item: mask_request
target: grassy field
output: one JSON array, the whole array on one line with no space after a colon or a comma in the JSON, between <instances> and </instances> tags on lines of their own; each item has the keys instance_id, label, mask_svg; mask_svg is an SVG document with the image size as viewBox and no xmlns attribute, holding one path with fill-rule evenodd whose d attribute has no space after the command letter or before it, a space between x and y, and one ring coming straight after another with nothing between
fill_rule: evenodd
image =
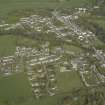
<instances>
[{"instance_id":1,"label":"grassy field","mask_svg":"<svg viewBox=\"0 0 105 105\"><path fill-rule=\"evenodd\" d=\"M2 35L4 36L0 36L0 57L5 56L13 55L15 51L17 45L18 46L26 46L31 47L29 46L35 47L36 45L36 43L33 39L24 37L25 36L21 36L9 35Z\"/></svg>"},{"instance_id":2,"label":"grassy field","mask_svg":"<svg viewBox=\"0 0 105 105\"><path fill-rule=\"evenodd\" d=\"M64 44L64 48L66 52L67 50L69 53L69 51L74 53L75 54L81 53L83 50L83 49L74 45L70 44Z\"/></svg>"},{"instance_id":3,"label":"grassy field","mask_svg":"<svg viewBox=\"0 0 105 105\"><path fill-rule=\"evenodd\" d=\"M15 102L20 103L21 103L30 99L31 97L32 99L32 92L28 81L27 76L23 73L19 74L17 74L12 76L0 78L0 102L4 102L5 103L10 102L17 103Z\"/></svg>"},{"instance_id":4,"label":"grassy field","mask_svg":"<svg viewBox=\"0 0 105 105\"><path fill-rule=\"evenodd\" d=\"M91 19L88 21L95 23L104 29L105 29L105 18L103 19Z\"/></svg>"},{"instance_id":5,"label":"grassy field","mask_svg":"<svg viewBox=\"0 0 105 105\"><path fill-rule=\"evenodd\" d=\"M58 73L57 76L58 81L57 84L59 88L59 94L55 95L56 96L48 97L50 96L43 97L40 99L34 99L31 88L27 79L27 77L25 73L19 74L18 74L11 76L3 78L0 78L0 105L28 105L32 104L30 105L60 105L61 99L65 96L69 94L70 94L70 91L71 93L73 89L79 88L83 86L79 77L76 72L70 72L68 73Z\"/></svg>"},{"instance_id":6,"label":"grassy field","mask_svg":"<svg viewBox=\"0 0 105 105\"><path fill-rule=\"evenodd\" d=\"M0 36L0 56L4 56L11 55L14 53L16 46L16 37L11 35L3 35L5 36Z\"/></svg>"},{"instance_id":7,"label":"grassy field","mask_svg":"<svg viewBox=\"0 0 105 105\"><path fill-rule=\"evenodd\" d=\"M0 0L0 14L6 14L15 10L24 9L39 9L40 8L44 9L48 8L46 9L51 8L49 9L54 8L52 9L60 7L64 8L79 7L85 5L85 2L86 4L87 0L71 0L67 2L66 0L62 1L64 2L58 2L61 0L7 0L9 1L5 0Z\"/></svg>"},{"instance_id":8,"label":"grassy field","mask_svg":"<svg viewBox=\"0 0 105 105\"><path fill-rule=\"evenodd\" d=\"M71 91L76 88L79 88L83 86L82 82L78 74L76 73L78 72L72 71L70 72L62 72L64 73L60 72L62 73L57 73L58 86L61 92L64 92Z\"/></svg>"},{"instance_id":9,"label":"grassy field","mask_svg":"<svg viewBox=\"0 0 105 105\"><path fill-rule=\"evenodd\" d=\"M81 7L86 5L87 1L88 0L68 0L70 1L65 0L62 2L58 2L61 0L0 0L0 19L2 19L6 21L7 22L11 22L9 23L15 22L19 20L19 18L27 16L30 16L31 14L35 14L35 11L43 10L47 10L48 11L52 9L59 9L66 8L68 9L76 7ZM22 12L17 12L20 11ZM28 11L30 12L27 12Z\"/></svg>"},{"instance_id":10,"label":"grassy field","mask_svg":"<svg viewBox=\"0 0 105 105\"><path fill-rule=\"evenodd\" d=\"M31 46L32 47L36 47L38 44L38 42L37 42L31 38L29 38L22 36L8 35L4 35L0 36L0 57L3 56L13 55L15 51L17 45L18 46L25 46L30 47ZM82 52L82 49L78 47L71 45L67 45L65 44L64 46L65 50L75 52L73 53L77 53Z\"/></svg>"},{"instance_id":11,"label":"grassy field","mask_svg":"<svg viewBox=\"0 0 105 105\"><path fill-rule=\"evenodd\" d=\"M72 72L73 73L69 72L71 73L64 73L64 74L62 73L57 75L59 80L59 84L58 84L62 90L61 90L63 94L61 94L61 93L51 97L45 96L47 97L43 97L40 99L34 99L31 89L31 88L27 79L26 75L24 73L20 74L18 74L5 78L0 78L0 105L60 105L60 103L59 103L64 96L71 93L69 93L73 88L82 86L82 84L80 82L79 78L76 73ZM68 90L69 92L67 93Z\"/></svg>"}]
</instances>

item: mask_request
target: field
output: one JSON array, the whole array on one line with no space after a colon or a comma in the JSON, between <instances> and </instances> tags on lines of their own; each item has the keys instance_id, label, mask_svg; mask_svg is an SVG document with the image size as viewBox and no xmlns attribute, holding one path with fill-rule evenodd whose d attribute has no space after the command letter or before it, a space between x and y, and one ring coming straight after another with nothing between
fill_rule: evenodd
<instances>
[{"instance_id":1,"label":"field","mask_svg":"<svg viewBox=\"0 0 105 105\"><path fill-rule=\"evenodd\" d=\"M66 0L62 1L64 2L59 2L59 0L9 0L8 2L5 0L0 0L0 19L6 20L5 21L10 23L18 21L20 17L29 16L30 14L34 14L35 12L32 11L47 10L48 10L48 11L52 9L58 9L69 8L69 9L71 8L85 6L85 5L87 2L87 0L71 0L67 2ZM29 12L26 12L27 11Z\"/></svg>"},{"instance_id":2,"label":"field","mask_svg":"<svg viewBox=\"0 0 105 105\"><path fill-rule=\"evenodd\" d=\"M16 46L16 37L11 35L3 35L5 36L0 36L0 56L4 56L11 55L14 53Z\"/></svg>"},{"instance_id":3,"label":"field","mask_svg":"<svg viewBox=\"0 0 105 105\"><path fill-rule=\"evenodd\" d=\"M29 83L25 74L26 73L23 73L19 74L13 75L9 77L4 77L0 78L0 102L3 102L7 104L7 103L12 102L14 103L19 102L21 103L25 101L26 100L30 100L28 99L32 98L32 93Z\"/></svg>"},{"instance_id":4,"label":"field","mask_svg":"<svg viewBox=\"0 0 105 105\"><path fill-rule=\"evenodd\" d=\"M21 73L23 74L19 74L11 76L7 78L0 78L0 105L15 105L13 104L18 105L31 105L29 104L34 105L58 105L60 101L63 96L69 94L72 90L73 89L77 87L80 88L78 87L82 86L81 82L78 77L77 74L73 73L67 74L69 73L59 74L58 76L59 82L58 80L58 85L59 85L62 92L62 94L60 93L55 96L49 97L50 96L42 97L42 98L38 100L34 99L31 89L31 88L28 81L25 73ZM70 82L69 83L69 84L66 83ZM67 92L68 90L68 94ZM67 78L64 78L65 77ZM62 79L63 78L65 79Z\"/></svg>"},{"instance_id":5,"label":"field","mask_svg":"<svg viewBox=\"0 0 105 105\"><path fill-rule=\"evenodd\" d=\"M27 38L23 36L8 35L7 35L4 35L0 36L0 57L4 56L13 55L16 49L16 46L24 46L24 45L29 47L30 46L35 47L36 46L36 42L34 40Z\"/></svg>"},{"instance_id":6,"label":"field","mask_svg":"<svg viewBox=\"0 0 105 105\"><path fill-rule=\"evenodd\" d=\"M79 76L77 72L73 71L69 72L59 73L57 74L58 86L61 92L64 92L71 91L76 88L79 88L83 86L82 81L81 81Z\"/></svg>"},{"instance_id":7,"label":"field","mask_svg":"<svg viewBox=\"0 0 105 105\"><path fill-rule=\"evenodd\" d=\"M94 19L90 19L89 21L95 23L104 29L105 27L105 18L101 19L99 19L95 18L96 19L92 18Z\"/></svg>"},{"instance_id":8,"label":"field","mask_svg":"<svg viewBox=\"0 0 105 105\"><path fill-rule=\"evenodd\" d=\"M8 14L8 13L16 10L25 9L40 9L40 8L44 9L42 8L47 9L52 9L61 7L65 8L63 7L69 8L74 7L78 7L79 5L79 7L84 5L86 5L84 4L88 2L85 0L71 0L67 2L66 0L62 1L64 2L58 2L61 0L8 0L8 3L7 0L0 0L0 14L4 14L2 15L7 14Z\"/></svg>"}]
</instances>

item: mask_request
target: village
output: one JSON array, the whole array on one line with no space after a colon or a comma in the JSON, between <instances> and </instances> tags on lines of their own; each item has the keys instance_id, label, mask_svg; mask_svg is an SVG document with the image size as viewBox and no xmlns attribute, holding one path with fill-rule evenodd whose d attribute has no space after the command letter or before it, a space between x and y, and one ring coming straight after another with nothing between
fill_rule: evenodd
<instances>
[{"instance_id":1,"label":"village","mask_svg":"<svg viewBox=\"0 0 105 105\"><path fill-rule=\"evenodd\" d=\"M8 75L13 75L14 73L25 72L26 72L31 86L32 86L33 90L34 93L37 98L43 95L44 94L54 95L57 87L56 87L55 83L56 83L55 73L54 69L55 67L54 63L56 63L56 65L59 60L60 60L62 56L61 55L59 56L53 55L49 55L49 52L45 50L47 49L45 49L42 53L42 51L40 52L35 49L22 47L23 48L19 47L16 47L16 51L13 56L4 57L0 59L0 74L4 76L5 77L10 76Z\"/></svg>"},{"instance_id":2,"label":"village","mask_svg":"<svg viewBox=\"0 0 105 105\"><path fill-rule=\"evenodd\" d=\"M29 17L23 18L20 19L18 23L14 24L6 24L0 25L0 29L4 31L11 31L19 29L23 31L25 33L30 35L30 34L35 32L47 34L54 33L56 39L60 39L58 40L63 41L66 43L76 42L82 46L82 47L87 49L91 49L93 52L88 51L76 54L73 52L68 50L64 50L61 46L55 48L55 50L51 51L50 52L49 46L48 44L44 46L43 46L41 50L35 49L37 48L25 47L26 46L20 47L16 47L16 50L12 56L9 56L0 58L0 74L6 77L15 73L24 72L28 73L27 74L28 79L31 86L34 94L36 98L38 98L45 95L49 95L52 96L56 94L58 90L59 90L57 86L56 71L59 70L59 72L69 72L74 71L79 73L81 80L84 84L86 87L95 86L105 82L105 75L101 73L97 67L98 64L100 68L101 68L105 69L105 52L102 50L98 49L94 47L95 41L97 40L95 34L92 32L88 30L84 30L73 22L80 17L77 15L81 13L86 13L87 9L85 8L79 8L77 12L72 15L68 15L62 14L58 11L54 11L51 13L53 17L42 17L37 15L33 15ZM52 20L55 19L61 23L62 23L62 26L58 27L52 23ZM90 63L90 62L93 58L95 62ZM66 55L67 59L63 57ZM72 58L69 57L72 56Z\"/></svg>"}]
</instances>

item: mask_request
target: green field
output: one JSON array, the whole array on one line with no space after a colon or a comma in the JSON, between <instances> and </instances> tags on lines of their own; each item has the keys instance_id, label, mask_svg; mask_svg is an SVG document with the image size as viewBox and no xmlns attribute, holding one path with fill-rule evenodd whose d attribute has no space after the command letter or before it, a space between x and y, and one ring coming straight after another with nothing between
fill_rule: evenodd
<instances>
[{"instance_id":1,"label":"green field","mask_svg":"<svg viewBox=\"0 0 105 105\"><path fill-rule=\"evenodd\" d=\"M89 21L94 23L98 25L104 29L105 29L105 18L101 19L96 19L98 18L94 19L95 18L89 20Z\"/></svg>"},{"instance_id":2,"label":"green field","mask_svg":"<svg viewBox=\"0 0 105 105\"><path fill-rule=\"evenodd\" d=\"M24 36L12 35L3 35L1 36L0 37L0 57L4 56L13 55L15 51L17 45L18 46L24 46L31 47L29 46L33 47L37 47L38 46L38 42L31 38L30 38ZM73 45L69 45L65 44L64 46L65 50L69 51L74 52L74 55L76 53L77 54L83 51L82 50L82 49Z\"/></svg>"},{"instance_id":3,"label":"green field","mask_svg":"<svg viewBox=\"0 0 105 105\"><path fill-rule=\"evenodd\" d=\"M60 100L66 95L70 92L77 87L78 87L78 88L82 86L80 79L76 73L72 72L73 73L69 72L71 73L66 73L62 74L62 73L57 75L59 82L58 80L58 85L60 88L61 92L55 96L49 97L50 96L43 97L40 99L34 99L31 88L27 79L27 77L25 73L19 74L18 74L11 76L3 78L0 78L0 105L28 105L32 104L30 105L59 105Z\"/></svg>"},{"instance_id":4,"label":"green field","mask_svg":"<svg viewBox=\"0 0 105 105\"><path fill-rule=\"evenodd\" d=\"M0 56L4 56L11 55L14 53L16 46L16 37L11 35L3 35L5 36L0 36Z\"/></svg>"},{"instance_id":5,"label":"green field","mask_svg":"<svg viewBox=\"0 0 105 105\"><path fill-rule=\"evenodd\" d=\"M64 0L63 2L59 2L59 0L7 0L9 1L5 0L0 0L0 14L6 14L13 11L23 9L41 9L39 8L46 9L50 9L48 8L52 9L62 7L64 8L65 6L65 8L78 7L85 5L86 2L87 4L87 0L70 0L68 1Z\"/></svg>"},{"instance_id":6,"label":"green field","mask_svg":"<svg viewBox=\"0 0 105 105\"><path fill-rule=\"evenodd\" d=\"M4 35L0 36L0 57L5 56L13 55L16 49L16 46L27 46L30 47L28 46L35 47L36 45L36 43L33 39L24 37L25 36L21 36L9 35Z\"/></svg>"},{"instance_id":7,"label":"green field","mask_svg":"<svg viewBox=\"0 0 105 105\"><path fill-rule=\"evenodd\" d=\"M27 76L23 73L19 74L17 74L12 76L6 77L4 77L0 78L0 102L4 102L4 103L8 102L7 103L11 102L15 103L18 102L16 103L21 103L30 99L31 97L32 99L32 92L28 81Z\"/></svg>"},{"instance_id":8,"label":"green field","mask_svg":"<svg viewBox=\"0 0 105 105\"><path fill-rule=\"evenodd\" d=\"M0 19L2 19L6 21L7 22L15 22L19 20L19 18L31 15L31 14L35 14L36 11L43 10L48 10L46 11L57 9L61 9L66 8L68 9L76 7L81 7L86 5L87 1L88 0L68 0L70 1L64 0L63 2L59 2L59 0L0 0Z\"/></svg>"},{"instance_id":9,"label":"green field","mask_svg":"<svg viewBox=\"0 0 105 105\"><path fill-rule=\"evenodd\" d=\"M68 90L68 92L73 90L74 89L82 87L83 85L78 73L74 71L70 71L72 72L62 72L64 73L60 72L62 73L57 73L58 86L61 92L67 92Z\"/></svg>"}]
</instances>

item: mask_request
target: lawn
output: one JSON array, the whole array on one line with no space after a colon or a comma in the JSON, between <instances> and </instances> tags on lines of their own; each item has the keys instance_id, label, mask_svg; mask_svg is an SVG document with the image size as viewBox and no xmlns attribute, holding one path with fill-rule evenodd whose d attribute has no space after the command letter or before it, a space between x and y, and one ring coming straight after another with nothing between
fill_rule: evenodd
<instances>
[{"instance_id":1,"label":"lawn","mask_svg":"<svg viewBox=\"0 0 105 105\"><path fill-rule=\"evenodd\" d=\"M70 44L64 44L64 46L63 46L65 50L65 51L69 52L73 52L75 54L82 53L83 51L83 49L77 46Z\"/></svg>"},{"instance_id":2,"label":"lawn","mask_svg":"<svg viewBox=\"0 0 105 105\"><path fill-rule=\"evenodd\" d=\"M59 73L58 71L57 76L58 83L57 81L58 85L58 86L61 92L68 92L73 90L74 89L79 88L83 86L82 82L77 72L75 71L71 71L69 72L63 72Z\"/></svg>"},{"instance_id":3,"label":"lawn","mask_svg":"<svg viewBox=\"0 0 105 105\"><path fill-rule=\"evenodd\" d=\"M31 38L28 38L23 36L9 35L3 35L1 36L0 37L0 57L5 56L13 55L16 49L16 46L21 46L34 47L36 46L36 42Z\"/></svg>"},{"instance_id":4,"label":"lawn","mask_svg":"<svg viewBox=\"0 0 105 105\"><path fill-rule=\"evenodd\" d=\"M5 56L12 55L14 53L16 46L16 37L11 35L2 35L4 36L0 36L0 56Z\"/></svg>"},{"instance_id":5,"label":"lawn","mask_svg":"<svg viewBox=\"0 0 105 105\"><path fill-rule=\"evenodd\" d=\"M29 82L27 79L27 77L25 73L17 74L4 78L0 78L0 105L28 105L32 104L30 105L60 105L59 101L60 102L62 98L63 97L68 94L70 94L70 90L71 92L74 88L78 88L78 87L82 86L81 82L78 76L75 72L71 72L69 73L58 73L57 76L59 80L58 81L58 86L60 86L61 91L60 93L56 95L51 97L49 96L43 97L40 99L34 99Z\"/></svg>"},{"instance_id":6,"label":"lawn","mask_svg":"<svg viewBox=\"0 0 105 105\"><path fill-rule=\"evenodd\" d=\"M33 95L32 94L31 88L29 84L29 82L25 73L20 73L22 74L16 74L8 77L4 77L0 78L0 102L4 102L5 103L10 102L17 103L21 103L30 99L30 97L31 99Z\"/></svg>"}]
</instances>

